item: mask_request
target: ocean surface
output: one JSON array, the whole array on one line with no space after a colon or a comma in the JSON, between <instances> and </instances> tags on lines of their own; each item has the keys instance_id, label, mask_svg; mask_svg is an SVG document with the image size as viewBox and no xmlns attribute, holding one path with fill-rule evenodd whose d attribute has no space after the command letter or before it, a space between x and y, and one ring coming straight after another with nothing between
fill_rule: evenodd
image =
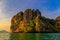
<instances>
[{"instance_id":1,"label":"ocean surface","mask_svg":"<svg viewBox=\"0 0 60 40\"><path fill-rule=\"evenodd\" d=\"M0 33L0 40L60 40L60 33Z\"/></svg>"}]
</instances>

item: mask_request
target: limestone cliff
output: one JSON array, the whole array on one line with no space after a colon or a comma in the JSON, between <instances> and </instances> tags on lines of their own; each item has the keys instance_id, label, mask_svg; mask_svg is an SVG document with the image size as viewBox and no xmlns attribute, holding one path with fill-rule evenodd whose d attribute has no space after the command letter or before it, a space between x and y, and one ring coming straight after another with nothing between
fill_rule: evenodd
<instances>
[{"instance_id":1,"label":"limestone cliff","mask_svg":"<svg viewBox=\"0 0 60 40\"><path fill-rule=\"evenodd\" d=\"M28 9L23 12L22 11L13 16L11 22L11 31L14 32L50 32L55 31L55 27L52 27L55 26L56 23L55 20L43 17L41 14L41 13L37 8L36 10L32 9L34 10Z\"/></svg>"}]
</instances>

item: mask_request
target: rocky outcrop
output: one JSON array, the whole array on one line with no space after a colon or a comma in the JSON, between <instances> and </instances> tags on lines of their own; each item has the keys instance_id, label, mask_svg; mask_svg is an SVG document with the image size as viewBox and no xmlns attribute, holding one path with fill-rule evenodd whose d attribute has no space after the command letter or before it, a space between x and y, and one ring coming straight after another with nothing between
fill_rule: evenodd
<instances>
[{"instance_id":1,"label":"rocky outcrop","mask_svg":"<svg viewBox=\"0 0 60 40\"><path fill-rule=\"evenodd\" d=\"M32 9L34 10L28 9L23 12L22 11L13 16L11 22L11 32L51 32L55 31L55 27L52 26L55 26L56 23L55 20L43 17L41 14L41 13L37 8L36 10Z\"/></svg>"},{"instance_id":2,"label":"rocky outcrop","mask_svg":"<svg viewBox=\"0 0 60 40\"><path fill-rule=\"evenodd\" d=\"M57 26L58 24L60 27L60 16L56 17Z\"/></svg>"}]
</instances>

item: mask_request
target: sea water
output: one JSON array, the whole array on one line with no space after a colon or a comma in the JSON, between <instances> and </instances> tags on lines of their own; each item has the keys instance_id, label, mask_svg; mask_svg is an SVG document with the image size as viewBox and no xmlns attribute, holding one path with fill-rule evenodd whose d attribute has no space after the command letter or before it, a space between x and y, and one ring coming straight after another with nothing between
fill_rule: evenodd
<instances>
[{"instance_id":1,"label":"sea water","mask_svg":"<svg viewBox=\"0 0 60 40\"><path fill-rule=\"evenodd\" d=\"M60 33L0 33L0 40L60 40Z\"/></svg>"}]
</instances>

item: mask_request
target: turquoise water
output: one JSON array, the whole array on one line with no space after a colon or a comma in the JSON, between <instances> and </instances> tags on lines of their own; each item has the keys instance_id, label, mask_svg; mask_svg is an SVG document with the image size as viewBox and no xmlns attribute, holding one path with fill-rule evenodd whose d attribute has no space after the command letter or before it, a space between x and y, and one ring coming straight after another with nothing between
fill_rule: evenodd
<instances>
[{"instance_id":1,"label":"turquoise water","mask_svg":"<svg viewBox=\"0 0 60 40\"><path fill-rule=\"evenodd\" d=\"M0 33L0 40L60 40L60 33Z\"/></svg>"}]
</instances>

